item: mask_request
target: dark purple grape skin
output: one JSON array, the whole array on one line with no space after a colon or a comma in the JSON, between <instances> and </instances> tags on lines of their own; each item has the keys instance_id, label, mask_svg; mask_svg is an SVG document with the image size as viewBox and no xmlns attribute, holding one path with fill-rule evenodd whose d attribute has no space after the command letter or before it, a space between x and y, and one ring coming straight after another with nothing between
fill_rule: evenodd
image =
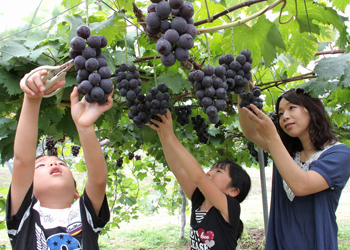
<instances>
[{"instance_id":1,"label":"dark purple grape skin","mask_svg":"<svg viewBox=\"0 0 350 250\"><path fill-rule=\"evenodd\" d=\"M87 26L83 25L82 25L78 27L76 31L77 36L84 38L82 39L87 39L90 35L91 34L90 30Z\"/></svg>"}]
</instances>

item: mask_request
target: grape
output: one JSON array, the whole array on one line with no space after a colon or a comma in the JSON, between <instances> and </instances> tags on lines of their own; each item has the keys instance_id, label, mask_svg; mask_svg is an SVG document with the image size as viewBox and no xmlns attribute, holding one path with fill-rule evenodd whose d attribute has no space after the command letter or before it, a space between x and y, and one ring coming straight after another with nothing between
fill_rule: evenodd
<instances>
[{"instance_id":1,"label":"grape","mask_svg":"<svg viewBox=\"0 0 350 250\"><path fill-rule=\"evenodd\" d=\"M79 146L72 145L71 148L72 155L76 157L77 155L78 157L79 153L81 147Z\"/></svg>"},{"instance_id":2,"label":"grape","mask_svg":"<svg viewBox=\"0 0 350 250\"><path fill-rule=\"evenodd\" d=\"M236 61L238 61L242 66L246 61L246 57L242 54L241 54L236 57Z\"/></svg>"},{"instance_id":3,"label":"grape","mask_svg":"<svg viewBox=\"0 0 350 250\"><path fill-rule=\"evenodd\" d=\"M97 101L102 99L105 94L102 88L97 86L96 86L92 88L91 93L91 97L95 100Z\"/></svg>"},{"instance_id":4,"label":"grape","mask_svg":"<svg viewBox=\"0 0 350 250\"><path fill-rule=\"evenodd\" d=\"M97 60L99 64L99 68L106 67L108 66L107 61L107 60L101 57L100 58L96 57Z\"/></svg>"},{"instance_id":5,"label":"grape","mask_svg":"<svg viewBox=\"0 0 350 250\"><path fill-rule=\"evenodd\" d=\"M209 65L205 66L205 67L203 71L206 76L210 76L214 75L214 71L215 71L214 67L210 65Z\"/></svg>"},{"instance_id":6,"label":"grape","mask_svg":"<svg viewBox=\"0 0 350 250\"><path fill-rule=\"evenodd\" d=\"M147 25L148 27L149 25L149 27L154 29L159 27L161 23L161 19L157 13L153 12L149 13L146 17L145 21Z\"/></svg>"},{"instance_id":7,"label":"grape","mask_svg":"<svg viewBox=\"0 0 350 250\"><path fill-rule=\"evenodd\" d=\"M245 107L253 111L250 106L251 102L252 103L260 109L262 109L263 105L263 98L262 100L259 96L261 95L261 91L259 87L255 86L252 91L253 92L242 92L240 95L241 99L242 99L240 103L239 104L240 108Z\"/></svg>"},{"instance_id":8,"label":"grape","mask_svg":"<svg viewBox=\"0 0 350 250\"><path fill-rule=\"evenodd\" d=\"M241 67L244 72L245 73L246 73L250 72L251 68L251 64L249 62L245 62L242 66L243 67Z\"/></svg>"},{"instance_id":9,"label":"grape","mask_svg":"<svg viewBox=\"0 0 350 250\"><path fill-rule=\"evenodd\" d=\"M168 29L164 34L164 39L170 42L172 45L177 43L179 40L179 33L174 29Z\"/></svg>"},{"instance_id":10,"label":"grape","mask_svg":"<svg viewBox=\"0 0 350 250\"><path fill-rule=\"evenodd\" d=\"M149 8L147 9L148 13L155 12L156 12L156 8L157 4L155 3L153 3L147 7Z\"/></svg>"},{"instance_id":11,"label":"grape","mask_svg":"<svg viewBox=\"0 0 350 250\"><path fill-rule=\"evenodd\" d=\"M250 151L251 156L253 156L256 161L259 162L258 152L254 147L254 143L250 142L246 145L248 146L249 153ZM264 162L264 166L267 166L268 164L268 153L264 151L263 150Z\"/></svg>"},{"instance_id":12,"label":"grape","mask_svg":"<svg viewBox=\"0 0 350 250\"><path fill-rule=\"evenodd\" d=\"M74 37L70 42L70 44L71 48L75 51L80 51L84 50L84 49L86 45L86 43L84 39L80 37Z\"/></svg>"},{"instance_id":13,"label":"grape","mask_svg":"<svg viewBox=\"0 0 350 250\"><path fill-rule=\"evenodd\" d=\"M187 1L186 0L183 4L183 5L180 9L180 16L186 19L188 19L192 17L194 13L194 9L192 3Z\"/></svg>"},{"instance_id":14,"label":"grape","mask_svg":"<svg viewBox=\"0 0 350 250\"><path fill-rule=\"evenodd\" d=\"M132 160L134 157L134 153L133 152L129 152L128 156L129 160Z\"/></svg>"},{"instance_id":15,"label":"grape","mask_svg":"<svg viewBox=\"0 0 350 250\"><path fill-rule=\"evenodd\" d=\"M112 92L113 88L113 86L114 86L112 81L109 79L102 79L100 83L100 87L103 89L106 94L108 94Z\"/></svg>"},{"instance_id":16,"label":"grape","mask_svg":"<svg viewBox=\"0 0 350 250\"><path fill-rule=\"evenodd\" d=\"M97 60L94 58L90 58L88 59L87 59L85 63L85 67L88 71L92 72L98 69L99 68L99 64Z\"/></svg>"},{"instance_id":17,"label":"grape","mask_svg":"<svg viewBox=\"0 0 350 250\"><path fill-rule=\"evenodd\" d=\"M109 68L105 66L98 69L98 75L99 73L102 79L107 79L111 77L111 72Z\"/></svg>"},{"instance_id":18,"label":"grape","mask_svg":"<svg viewBox=\"0 0 350 250\"><path fill-rule=\"evenodd\" d=\"M215 101L215 107L216 107L218 111L224 111L226 108L226 101L222 99L219 99Z\"/></svg>"},{"instance_id":19,"label":"grape","mask_svg":"<svg viewBox=\"0 0 350 250\"><path fill-rule=\"evenodd\" d=\"M115 164L119 167L122 167L123 163L123 157L121 157L117 160L117 164Z\"/></svg>"},{"instance_id":20,"label":"grape","mask_svg":"<svg viewBox=\"0 0 350 250\"><path fill-rule=\"evenodd\" d=\"M197 28L192 24L187 24L187 29L185 31L186 34L190 34L193 38L195 38L197 34Z\"/></svg>"},{"instance_id":21,"label":"grape","mask_svg":"<svg viewBox=\"0 0 350 250\"><path fill-rule=\"evenodd\" d=\"M69 56L71 59L75 59L76 57L82 54L80 51L76 51L71 48L69 50Z\"/></svg>"},{"instance_id":22,"label":"grape","mask_svg":"<svg viewBox=\"0 0 350 250\"><path fill-rule=\"evenodd\" d=\"M50 150L54 148L56 143L54 140L54 136L50 136L52 137L46 137L45 142L45 148L46 150Z\"/></svg>"},{"instance_id":23,"label":"grape","mask_svg":"<svg viewBox=\"0 0 350 250\"><path fill-rule=\"evenodd\" d=\"M92 35L88 37L87 40L87 44L92 48L100 48L101 42L101 38L99 36L95 35Z\"/></svg>"},{"instance_id":24,"label":"grape","mask_svg":"<svg viewBox=\"0 0 350 250\"><path fill-rule=\"evenodd\" d=\"M99 35L101 41L100 48L105 48L103 47L107 46L108 42L107 38L105 36L101 35Z\"/></svg>"},{"instance_id":25,"label":"grape","mask_svg":"<svg viewBox=\"0 0 350 250\"><path fill-rule=\"evenodd\" d=\"M160 39L157 41L156 48L157 52L163 55L168 55L171 51L171 43L165 39Z\"/></svg>"},{"instance_id":26,"label":"grape","mask_svg":"<svg viewBox=\"0 0 350 250\"><path fill-rule=\"evenodd\" d=\"M171 24L171 28L176 30L180 35L184 33L186 31L187 27L187 22L184 18L180 17L176 17L172 20Z\"/></svg>"},{"instance_id":27,"label":"grape","mask_svg":"<svg viewBox=\"0 0 350 250\"><path fill-rule=\"evenodd\" d=\"M244 49L239 53L245 56L247 58L251 57L251 53L248 49Z\"/></svg>"},{"instance_id":28,"label":"grape","mask_svg":"<svg viewBox=\"0 0 350 250\"><path fill-rule=\"evenodd\" d=\"M89 28L87 26L81 25L83 26L79 26L76 31L76 33L78 36L79 37L84 38L82 39L86 39L90 36L90 32L91 33Z\"/></svg>"},{"instance_id":29,"label":"grape","mask_svg":"<svg viewBox=\"0 0 350 250\"><path fill-rule=\"evenodd\" d=\"M231 54L226 54L224 58L224 62L229 65L234 59L234 56Z\"/></svg>"},{"instance_id":30,"label":"grape","mask_svg":"<svg viewBox=\"0 0 350 250\"><path fill-rule=\"evenodd\" d=\"M79 70L80 69L85 69L85 64L86 60L83 56L79 55L75 57L74 60L74 64L75 68Z\"/></svg>"},{"instance_id":31,"label":"grape","mask_svg":"<svg viewBox=\"0 0 350 250\"><path fill-rule=\"evenodd\" d=\"M171 23L169 21L165 20L164 19L161 23L159 29L161 33L162 31L163 35L167 30L171 29Z\"/></svg>"},{"instance_id":32,"label":"grape","mask_svg":"<svg viewBox=\"0 0 350 250\"><path fill-rule=\"evenodd\" d=\"M82 69L78 71L78 75L82 78L80 79L87 80L90 74L90 72L86 69Z\"/></svg>"},{"instance_id":33,"label":"grape","mask_svg":"<svg viewBox=\"0 0 350 250\"><path fill-rule=\"evenodd\" d=\"M177 48L176 48L174 53L176 60L181 61L185 61L189 59L189 51L186 49L179 47Z\"/></svg>"},{"instance_id":34,"label":"grape","mask_svg":"<svg viewBox=\"0 0 350 250\"><path fill-rule=\"evenodd\" d=\"M199 115L195 116L197 117L191 117L192 125L193 123L193 128L195 131L198 137L199 142L202 143L206 144L208 141L209 137L208 128L208 124L205 123L205 118L204 118Z\"/></svg>"},{"instance_id":35,"label":"grape","mask_svg":"<svg viewBox=\"0 0 350 250\"><path fill-rule=\"evenodd\" d=\"M185 125L190 123L190 116L192 113L192 111L191 106L187 105L185 106L179 106L175 107L175 114L177 115L177 119L176 120L181 126L185 126Z\"/></svg>"},{"instance_id":36,"label":"grape","mask_svg":"<svg viewBox=\"0 0 350 250\"><path fill-rule=\"evenodd\" d=\"M194 42L193 37L189 34L184 34L179 37L179 46L184 49L190 49L194 46Z\"/></svg>"},{"instance_id":37,"label":"grape","mask_svg":"<svg viewBox=\"0 0 350 250\"><path fill-rule=\"evenodd\" d=\"M209 106L208 108L207 106L206 113L208 116L208 117L212 117L212 118L217 116L217 112L218 112L217 108L214 106Z\"/></svg>"},{"instance_id":38,"label":"grape","mask_svg":"<svg viewBox=\"0 0 350 250\"><path fill-rule=\"evenodd\" d=\"M175 64L176 60L174 53L170 53L167 55L161 55L161 61L164 66L169 67Z\"/></svg>"},{"instance_id":39,"label":"grape","mask_svg":"<svg viewBox=\"0 0 350 250\"><path fill-rule=\"evenodd\" d=\"M162 1L158 3L155 9L158 16L160 16L162 18L167 18L171 12L171 8L169 3L165 1Z\"/></svg>"},{"instance_id":40,"label":"grape","mask_svg":"<svg viewBox=\"0 0 350 250\"><path fill-rule=\"evenodd\" d=\"M172 9L179 9L183 6L184 2L184 0L169 0L169 3Z\"/></svg>"},{"instance_id":41,"label":"grape","mask_svg":"<svg viewBox=\"0 0 350 250\"><path fill-rule=\"evenodd\" d=\"M220 119L219 115L213 116L209 116L208 114L208 121L213 124L217 124L220 120ZM209 106L212 107L214 106Z\"/></svg>"},{"instance_id":42,"label":"grape","mask_svg":"<svg viewBox=\"0 0 350 250\"><path fill-rule=\"evenodd\" d=\"M88 80L90 83L90 84L94 86L99 84L101 82L101 78L100 74L96 73L91 73L88 78Z\"/></svg>"},{"instance_id":43,"label":"grape","mask_svg":"<svg viewBox=\"0 0 350 250\"><path fill-rule=\"evenodd\" d=\"M96 57L96 50L90 47L85 47L85 48L82 52L82 56L87 59Z\"/></svg>"}]
</instances>

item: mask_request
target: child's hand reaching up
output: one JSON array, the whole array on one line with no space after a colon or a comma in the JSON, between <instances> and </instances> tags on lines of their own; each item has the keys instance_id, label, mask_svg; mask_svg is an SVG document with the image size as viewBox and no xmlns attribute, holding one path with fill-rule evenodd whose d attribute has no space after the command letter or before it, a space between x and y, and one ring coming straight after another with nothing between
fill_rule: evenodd
<instances>
[{"instance_id":1,"label":"child's hand reaching up","mask_svg":"<svg viewBox=\"0 0 350 250\"><path fill-rule=\"evenodd\" d=\"M158 126L158 127L152 124L149 125L151 128L157 131L158 135L161 140L166 139L170 137L175 135L173 129L173 125L172 118L170 110L168 110L165 115L158 115L161 119L162 121L151 119L152 122Z\"/></svg>"},{"instance_id":2,"label":"child's hand reaching up","mask_svg":"<svg viewBox=\"0 0 350 250\"><path fill-rule=\"evenodd\" d=\"M102 113L108 110L112 107L113 101L112 99L113 91L108 95L108 99L107 103L102 105L97 103L98 102L92 103L87 102L84 97L80 102L79 100L77 87L74 87L74 88L70 96L71 102L71 114L73 119L78 129L79 125L81 127L88 127L93 126L94 123Z\"/></svg>"},{"instance_id":3,"label":"child's hand reaching up","mask_svg":"<svg viewBox=\"0 0 350 250\"><path fill-rule=\"evenodd\" d=\"M47 70L43 70L38 72L37 72L30 76L27 80L27 85L24 81L25 77L22 78L20 82L20 86L23 91L24 91L26 95L25 96L30 98L33 99L40 99L42 98L44 94L48 94L59 88L63 87L65 85L65 81L64 80L60 80L58 81L52 86L49 89L45 90L45 83L42 82L41 77L47 74Z\"/></svg>"}]
</instances>

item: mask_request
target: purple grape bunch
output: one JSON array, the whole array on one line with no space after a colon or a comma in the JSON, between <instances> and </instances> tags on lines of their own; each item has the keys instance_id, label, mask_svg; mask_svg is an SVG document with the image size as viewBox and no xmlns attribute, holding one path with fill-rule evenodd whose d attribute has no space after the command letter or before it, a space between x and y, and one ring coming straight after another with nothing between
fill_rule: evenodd
<instances>
[{"instance_id":1,"label":"purple grape bunch","mask_svg":"<svg viewBox=\"0 0 350 250\"><path fill-rule=\"evenodd\" d=\"M228 54L224 55L219 58L219 64L224 67L226 71L225 75L226 79L226 82L228 86L228 91L232 92L239 94L243 92L243 88L247 86L250 79L252 78L251 67L252 60L251 53L248 49L244 49L234 58L233 54Z\"/></svg>"},{"instance_id":2,"label":"purple grape bunch","mask_svg":"<svg viewBox=\"0 0 350 250\"><path fill-rule=\"evenodd\" d=\"M112 92L113 88L113 82L110 80L111 72L107 65L107 58L101 54L102 50L107 44L107 40L105 36L101 35L91 35L90 29L86 26L82 25L77 28L76 32L77 36L70 41L70 47L69 54L70 58L74 59L74 64L77 74L76 80L78 84L78 92L85 96L86 101L90 103L98 102L100 104L105 104L108 98L108 94Z\"/></svg>"},{"instance_id":3,"label":"purple grape bunch","mask_svg":"<svg viewBox=\"0 0 350 250\"><path fill-rule=\"evenodd\" d=\"M218 112L226 110L227 92L228 87L225 78L225 68L221 65L214 67L210 65L206 65L204 70L196 70L189 73L188 78L193 84L197 99L198 105L203 108L204 113L208 116L209 122L213 124L217 124L220 119Z\"/></svg>"},{"instance_id":4,"label":"purple grape bunch","mask_svg":"<svg viewBox=\"0 0 350 250\"><path fill-rule=\"evenodd\" d=\"M243 92L239 94L240 98L242 99L239 105L241 108L244 107L248 108L249 110L253 110L252 109L250 106L251 103L255 105L257 108L262 109L263 105L263 99L259 96L261 95L261 91L259 87L258 86L254 86L251 92Z\"/></svg>"},{"instance_id":5,"label":"purple grape bunch","mask_svg":"<svg viewBox=\"0 0 350 250\"><path fill-rule=\"evenodd\" d=\"M161 54L161 62L164 66L169 67L175 64L176 60L181 61L185 61L189 59L189 51L194 45L194 39L197 35L197 29L194 25L193 17L194 11L192 3L184 0L171 0L167 1L159 0L151 0L152 4L148 8L148 14L145 19L147 32L152 35L156 35L160 32L165 35L157 41L156 48L157 52Z\"/></svg>"}]
</instances>

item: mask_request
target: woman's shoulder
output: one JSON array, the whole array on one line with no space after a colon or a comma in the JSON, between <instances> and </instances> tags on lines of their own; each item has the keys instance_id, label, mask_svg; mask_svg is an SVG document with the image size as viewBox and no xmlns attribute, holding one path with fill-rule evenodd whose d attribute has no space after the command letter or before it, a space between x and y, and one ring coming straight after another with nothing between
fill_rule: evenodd
<instances>
[{"instance_id":1,"label":"woman's shoulder","mask_svg":"<svg viewBox=\"0 0 350 250\"><path fill-rule=\"evenodd\" d=\"M340 154L346 156L350 158L350 147L343 143L337 142L330 145L327 145L323 152L322 151L321 157L337 153L338 154Z\"/></svg>"}]
</instances>

